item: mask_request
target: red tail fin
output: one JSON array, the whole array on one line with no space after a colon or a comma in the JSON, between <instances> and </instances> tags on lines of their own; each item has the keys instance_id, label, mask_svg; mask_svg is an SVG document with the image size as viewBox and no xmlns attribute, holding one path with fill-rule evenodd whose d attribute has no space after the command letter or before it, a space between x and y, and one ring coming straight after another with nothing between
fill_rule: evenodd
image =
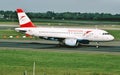
<instances>
[{"instance_id":1,"label":"red tail fin","mask_svg":"<svg viewBox=\"0 0 120 75\"><path fill-rule=\"evenodd\" d=\"M29 18L22 9L18 9L15 11L17 11L19 22L20 27L36 27Z\"/></svg>"}]
</instances>

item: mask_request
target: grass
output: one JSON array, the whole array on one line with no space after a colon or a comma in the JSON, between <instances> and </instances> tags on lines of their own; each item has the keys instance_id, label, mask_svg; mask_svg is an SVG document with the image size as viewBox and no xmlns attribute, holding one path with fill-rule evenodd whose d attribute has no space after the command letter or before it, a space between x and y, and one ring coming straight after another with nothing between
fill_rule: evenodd
<instances>
[{"instance_id":1,"label":"grass","mask_svg":"<svg viewBox=\"0 0 120 75\"><path fill-rule=\"evenodd\" d=\"M24 37L24 34L19 33L13 30L0 30L0 38L3 39L9 39L10 36L14 36L12 37L16 38L16 36L21 36L21 39L23 35Z\"/></svg>"},{"instance_id":2,"label":"grass","mask_svg":"<svg viewBox=\"0 0 120 75\"><path fill-rule=\"evenodd\" d=\"M0 30L0 35L22 35L22 34L17 32L14 30Z\"/></svg>"},{"instance_id":3,"label":"grass","mask_svg":"<svg viewBox=\"0 0 120 75\"><path fill-rule=\"evenodd\" d=\"M4 24L7 25L5 24L10 25L15 25L19 23L17 22L0 22L0 25Z\"/></svg>"},{"instance_id":4,"label":"grass","mask_svg":"<svg viewBox=\"0 0 120 75\"><path fill-rule=\"evenodd\" d=\"M10 36L13 36L12 40L13 39L35 39L31 36L24 38L22 37L26 35L19 32L14 31L16 30L0 30L0 39L11 39Z\"/></svg>"},{"instance_id":5,"label":"grass","mask_svg":"<svg viewBox=\"0 0 120 75\"><path fill-rule=\"evenodd\" d=\"M23 75L23 73L26 69L28 73L28 75L32 75L32 67L34 60L36 63L36 75L119 75L120 73L120 55L101 54L84 53L70 52L57 52L53 51L39 50L23 50L17 49L19 50L13 49L3 49L5 50L0 49L0 74L3 75Z\"/></svg>"},{"instance_id":6,"label":"grass","mask_svg":"<svg viewBox=\"0 0 120 75\"><path fill-rule=\"evenodd\" d=\"M115 40L120 40L120 30L106 30L115 37Z\"/></svg>"}]
</instances>

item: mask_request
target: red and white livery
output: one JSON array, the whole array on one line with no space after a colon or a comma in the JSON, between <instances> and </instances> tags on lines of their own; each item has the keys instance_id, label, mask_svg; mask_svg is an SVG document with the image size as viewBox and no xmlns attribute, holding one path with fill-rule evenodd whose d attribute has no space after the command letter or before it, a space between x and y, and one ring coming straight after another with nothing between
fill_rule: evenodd
<instances>
[{"instance_id":1,"label":"red and white livery","mask_svg":"<svg viewBox=\"0 0 120 75\"><path fill-rule=\"evenodd\" d=\"M73 46L71 47L76 46L78 46L80 44L89 44L89 42L100 42L111 41L115 38L107 32L108 31L97 29L92 29L76 28L56 28L50 27L52 28L48 27L36 27L25 13L22 9L17 9L17 11L19 22L20 28L15 28L15 30L19 32L23 32L28 35L34 36L47 40L52 40L59 41L59 44L62 45Z\"/></svg>"}]
</instances>

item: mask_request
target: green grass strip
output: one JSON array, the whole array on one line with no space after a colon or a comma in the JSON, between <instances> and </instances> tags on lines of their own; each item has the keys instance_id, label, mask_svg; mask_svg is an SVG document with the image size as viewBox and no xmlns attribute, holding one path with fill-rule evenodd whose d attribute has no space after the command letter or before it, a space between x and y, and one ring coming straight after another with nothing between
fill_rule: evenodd
<instances>
[{"instance_id":1,"label":"green grass strip","mask_svg":"<svg viewBox=\"0 0 120 75\"><path fill-rule=\"evenodd\" d=\"M0 71L1 75L20 75L26 70L27 70L29 75L32 75L32 67L34 60L36 63L36 75L41 75L39 74L45 75L43 74L52 75L119 75L120 73L120 55L116 55L102 54L95 54L89 53L91 54L86 53L64 52L57 52L49 51L39 50L41 51L35 50L23 50L17 49L19 50L13 49L3 49L5 50L0 49Z\"/></svg>"}]
</instances>

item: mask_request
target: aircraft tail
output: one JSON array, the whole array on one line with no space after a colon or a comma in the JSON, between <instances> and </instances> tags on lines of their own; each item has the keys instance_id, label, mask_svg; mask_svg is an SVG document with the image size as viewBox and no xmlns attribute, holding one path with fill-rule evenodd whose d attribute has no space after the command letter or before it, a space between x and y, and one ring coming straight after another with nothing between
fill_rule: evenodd
<instances>
[{"instance_id":1,"label":"aircraft tail","mask_svg":"<svg viewBox=\"0 0 120 75\"><path fill-rule=\"evenodd\" d=\"M29 18L26 14L22 9L17 9L16 11L18 15L18 18L20 27L36 27Z\"/></svg>"}]
</instances>

